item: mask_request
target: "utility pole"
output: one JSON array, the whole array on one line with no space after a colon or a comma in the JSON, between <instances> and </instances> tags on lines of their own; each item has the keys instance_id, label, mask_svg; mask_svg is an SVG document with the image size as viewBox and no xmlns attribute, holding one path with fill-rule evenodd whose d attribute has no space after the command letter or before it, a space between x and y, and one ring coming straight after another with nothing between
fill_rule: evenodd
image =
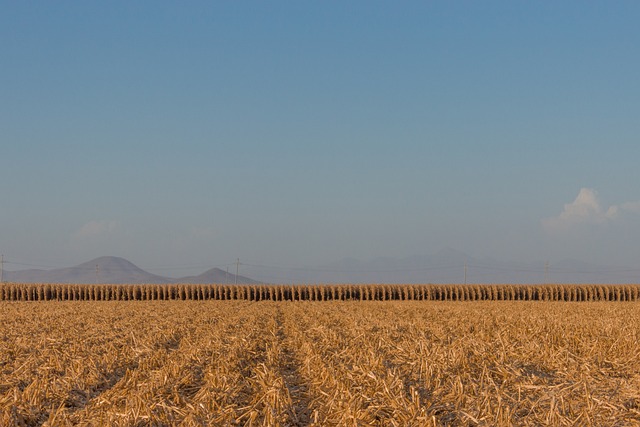
<instances>
[{"instance_id":1,"label":"utility pole","mask_svg":"<svg viewBox=\"0 0 640 427\"><path fill-rule=\"evenodd\" d=\"M464 285L468 284L467 283L467 264L465 260L464 267Z\"/></svg>"},{"instance_id":2,"label":"utility pole","mask_svg":"<svg viewBox=\"0 0 640 427\"><path fill-rule=\"evenodd\" d=\"M96 264L96 284L100 283L99 282L99 264Z\"/></svg>"},{"instance_id":3,"label":"utility pole","mask_svg":"<svg viewBox=\"0 0 640 427\"><path fill-rule=\"evenodd\" d=\"M548 284L548 277L549 261L545 262L544 277L544 284Z\"/></svg>"},{"instance_id":4,"label":"utility pole","mask_svg":"<svg viewBox=\"0 0 640 427\"><path fill-rule=\"evenodd\" d=\"M237 285L239 269L239 265L240 263L239 258L237 258L236 265L236 270L235 281L235 285Z\"/></svg>"},{"instance_id":5,"label":"utility pole","mask_svg":"<svg viewBox=\"0 0 640 427\"><path fill-rule=\"evenodd\" d=\"M2 255L0 255L0 283L3 283L4 261L4 256Z\"/></svg>"}]
</instances>

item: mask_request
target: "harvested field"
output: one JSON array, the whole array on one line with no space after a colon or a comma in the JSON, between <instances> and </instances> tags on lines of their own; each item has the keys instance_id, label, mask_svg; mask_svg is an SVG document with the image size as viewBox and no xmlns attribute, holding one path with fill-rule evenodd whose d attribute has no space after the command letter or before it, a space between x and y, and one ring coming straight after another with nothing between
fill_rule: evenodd
<instances>
[{"instance_id":1,"label":"harvested field","mask_svg":"<svg viewBox=\"0 0 640 427\"><path fill-rule=\"evenodd\" d=\"M254 425L277 426L409 426L582 425L605 426L640 425L640 307L637 303L563 302L332 301L326 302L172 301L70 301L62 302L1 302L0 309L0 425L45 426L158 426L171 425L194 426Z\"/></svg>"}]
</instances>

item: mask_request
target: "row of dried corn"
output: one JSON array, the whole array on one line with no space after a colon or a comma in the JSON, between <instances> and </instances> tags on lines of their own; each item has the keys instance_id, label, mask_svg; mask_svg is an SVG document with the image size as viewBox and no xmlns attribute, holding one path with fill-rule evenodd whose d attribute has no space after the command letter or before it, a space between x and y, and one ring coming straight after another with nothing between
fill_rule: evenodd
<instances>
[{"instance_id":1,"label":"row of dried corn","mask_svg":"<svg viewBox=\"0 0 640 427\"><path fill-rule=\"evenodd\" d=\"M513 285L509 284L493 285L382 285L378 284L348 285L222 285L218 284L122 285L60 284L27 284L5 283L0 285L0 301L126 301L171 300L237 300L260 301L331 301L335 300L380 301L418 300L435 301L567 301L571 302L594 301L637 301L640 297L640 285Z\"/></svg>"}]
</instances>

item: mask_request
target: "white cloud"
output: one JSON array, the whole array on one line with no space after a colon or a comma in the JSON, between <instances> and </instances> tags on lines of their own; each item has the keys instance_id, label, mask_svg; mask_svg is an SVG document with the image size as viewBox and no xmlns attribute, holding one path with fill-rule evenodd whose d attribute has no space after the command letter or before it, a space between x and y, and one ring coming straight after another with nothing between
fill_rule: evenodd
<instances>
[{"instance_id":1,"label":"white cloud","mask_svg":"<svg viewBox=\"0 0 640 427\"><path fill-rule=\"evenodd\" d=\"M77 239L84 239L107 235L112 233L118 228L119 224L117 221L109 220L92 220L85 224L73 234L73 237Z\"/></svg>"},{"instance_id":2,"label":"white cloud","mask_svg":"<svg viewBox=\"0 0 640 427\"><path fill-rule=\"evenodd\" d=\"M588 188L582 188L574 201L565 205L563 210L558 216L542 220L543 227L548 231L566 230L581 224L593 225L604 224L617 218L621 211L626 211L640 213L640 202L631 202L620 205L613 205L605 209L601 205L596 191Z\"/></svg>"},{"instance_id":3,"label":"white cloud","mask_svg":"<svg viewBox=\"0 0 640 427\"><path fill-rule=\"evenodd\" d=\"M620 204L620 209L625 212L628 212L636 214L640 214L640 201L636 201L638 202L628 202L621 205Z\"/></svg>"}]
</instances>

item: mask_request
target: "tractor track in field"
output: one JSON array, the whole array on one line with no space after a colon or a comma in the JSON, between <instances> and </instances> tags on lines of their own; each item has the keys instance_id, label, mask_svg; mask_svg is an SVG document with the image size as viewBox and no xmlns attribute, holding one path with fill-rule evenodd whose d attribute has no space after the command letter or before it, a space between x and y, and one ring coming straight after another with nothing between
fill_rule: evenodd
<instances>
[{"instance_id":1,"label":"tractor track in field","mask_svg":"<svg viewBox=\"0 0 640 427\"><path fill-rule=\"evenodd\" d=\"M296 356L294 345L289 337L285 334L285 318L281 307L278 307L276 314L277 331L276 336L278 344L281 350L281 357L279 365L280 373L291 398L293 404L291 418L292 426L308 426L311 422L312 411L310 405L309 392L309 388L300 374L301 365Z\"/></svg>"}]
</instances>

